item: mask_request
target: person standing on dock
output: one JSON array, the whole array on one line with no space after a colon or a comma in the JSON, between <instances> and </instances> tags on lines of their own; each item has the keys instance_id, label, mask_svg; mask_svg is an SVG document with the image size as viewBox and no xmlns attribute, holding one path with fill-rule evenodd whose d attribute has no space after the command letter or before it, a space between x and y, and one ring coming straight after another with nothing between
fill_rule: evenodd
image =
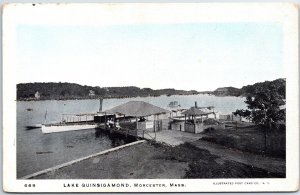
<instances>
[{"instance_id":1,"label":"person standing on dock","mask_svg":"<svg viewBox=\"0 0 300 195\"><path fill-rule=\"evenodd\" d=\"M112 128L114 127L114 123L113 119L109 119L108 121L108 125L111 129Z\"/></svg>"},{"instance_id":2,"label":"person standing on dock","mask_svg":"<svg viewBox=\"0 0 300 195\"><path fill-rule=\"evenodd\" d=\"M119 120L116 120L116 122L115 126L118 130L122 128L121 127L119 123Z\"/></svg>"},{"instance_id":3,"label":"person standing on dock","mask_svg":"<svg viewBox=\"0 0 300 195\"><path fill-rule=\"evenodd\" d=\"M110 119L108 119L106 123L107 126L110 127Z\"/></svg>"}]
</instances>

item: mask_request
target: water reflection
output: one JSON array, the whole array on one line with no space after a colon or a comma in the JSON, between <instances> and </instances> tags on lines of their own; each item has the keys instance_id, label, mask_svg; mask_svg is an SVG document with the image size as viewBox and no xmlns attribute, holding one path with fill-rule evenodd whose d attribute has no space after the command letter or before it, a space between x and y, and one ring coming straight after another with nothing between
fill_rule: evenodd
<instances>
[{"instance_id":1,"label":"water reflection","mask_svg":"<svg viewBox=\"0 0 300 195\"><path fill-rule=\"evenodd\" d=\"M98 129L95 129L95 137L98 138L102 137L103 135L103 134L102 130Z\"/></svg>"}]
</instances>

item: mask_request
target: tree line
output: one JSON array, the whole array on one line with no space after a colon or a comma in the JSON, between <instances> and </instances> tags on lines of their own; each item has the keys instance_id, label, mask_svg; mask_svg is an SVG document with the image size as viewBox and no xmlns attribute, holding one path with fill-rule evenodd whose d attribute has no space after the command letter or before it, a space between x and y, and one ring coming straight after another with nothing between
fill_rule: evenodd
<instances>
[{"instance_id":1,"label":"tree line","mask_svg":"<svg viewBox=\"0 0 300 195\"><path fill-rule=\"evenodd\" d=\"M227 87L219 88L212 92L210 93L212 94L222 96L242 96L244 97L251 96L257 93L259 90L268 89L271 87L274 87L276 92L277 93L282 96L285 100L286 80L281 78L271 81L259 82L252 85L243 86L242 88Z\"/></svg>"},{"instance_id":2,"label":"tree line","mask_svg":"<svg viewBox=\"0 0 300 195\"><path fill-rule=\"evenodd\" d=\"M141 88L133 86L119 87L100 87L98 86L94 87L85 85L83 86L78 84L72 83L60 83L50 82L46 83L40 82L34 83L23 83L17 84L17 100L35 100L35 93L38 92L41 100L54 99L75 99L98 98L116 98L144 96L149 96L172 95L188 95L197 94L198 92L194 90L186 91L187 90L164 89L155 90L150 88Z\"/></svg>"},{"instance_id":3,"label":"tree line","mask_svg":"<svg viewBox=\"0 0 300 195\"><path fill-rule=\"evenodd\" d=\"M199 92L195 90L178 90L170 88L168 89L160 89L156 90L149 88L141 88L133 86L119 87L100 87L98 86L94 87L85 85L81 85L73 83L61 82L57 83L53 82L49 82L23 83L17 84L17 100L31 100L35 99L35 93L39 92L41 100L54 99L75 99L98 98L112 98L135 97L139 96L143 97L148 96L173 95L189 95L202 93L218 95L229 96L242 96L246 97L255 94L258 90L263 89L267 89L271 86L275 86L275 89L277 93L285 98L285 91L286 83L285 79L278 79L273 81L267 81L245 86L240 89L232 87L228 87L220 88L218 89L228 89L225 91L213 91ZM91 89L93 91L94 95L89 94Z\"/></svg>"}]
</instances>

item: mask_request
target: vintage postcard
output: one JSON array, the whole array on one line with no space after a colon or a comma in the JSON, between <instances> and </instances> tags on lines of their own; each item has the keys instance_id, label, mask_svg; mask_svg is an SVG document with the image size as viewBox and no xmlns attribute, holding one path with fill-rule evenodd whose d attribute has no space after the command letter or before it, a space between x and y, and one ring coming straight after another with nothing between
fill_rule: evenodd
<instances>
[{"instance_id":1,"label":"vintage postcard","mask_svg":"<svg viewBox=\"0 0 300 195\"><path fill-rule=\"evenodd\" d=\"M299 122L298 5L289 3L123 3L59 4L8 4L3 7L3 190L7 192L236 192L297 191L299 187Z\"/></svg>"}]
</instances>

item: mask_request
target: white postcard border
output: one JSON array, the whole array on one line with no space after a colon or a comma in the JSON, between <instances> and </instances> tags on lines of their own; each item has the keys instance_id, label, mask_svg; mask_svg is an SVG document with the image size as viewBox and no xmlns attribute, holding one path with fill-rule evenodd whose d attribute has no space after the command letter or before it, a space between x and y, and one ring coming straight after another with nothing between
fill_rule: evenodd
<instances>
[{"instance_id":1,"label":"white postcard border","mask_svg":"<svg viewBox=\"0 0 300 195\"><path fill-rule=\"evenodd\" d=\"M37 4L33 6L29 4L15 4L5 5L3 9L3 186L5 191L14 192L197 192L258 191L294 191L298 189L299 179L299 102L298 85L299 81L298 56L298 5L286 3L205 3L144 4L119 4ZM167 180L160 179L150 180L146 179L138 180L26 180L16 179L16 82L15 78L16 68L16 27L21 24L78 25L107 25L119 23L128 24L153 23L185 23L187 22L275 22L283 24L284 34L284 63L287 81L287 130L286 137L287 143L286 170L286 179L197 179ZM119 188L95 187L81 187L85 183L94 183L109 184L127 183L132 187L134 183L143 184L164 184L168 186L163 188L155 187L144 187L140 188L130 187ZM181 188L174 188L169 186L170 183L178 183L186 186ZM77 183L79 187L64 188L65 183ZM100 21L94 19L100 9L104 19ZM35 188L25 187L25 184L35 184ZM111 13L109 10L114 10L114 17L109 17ZM52 14L54 9L58 12L54 15ZM48 17L36 17L40 15ZM78 15L79 11L83 15Z\"/></svg>"}]
</instances>

